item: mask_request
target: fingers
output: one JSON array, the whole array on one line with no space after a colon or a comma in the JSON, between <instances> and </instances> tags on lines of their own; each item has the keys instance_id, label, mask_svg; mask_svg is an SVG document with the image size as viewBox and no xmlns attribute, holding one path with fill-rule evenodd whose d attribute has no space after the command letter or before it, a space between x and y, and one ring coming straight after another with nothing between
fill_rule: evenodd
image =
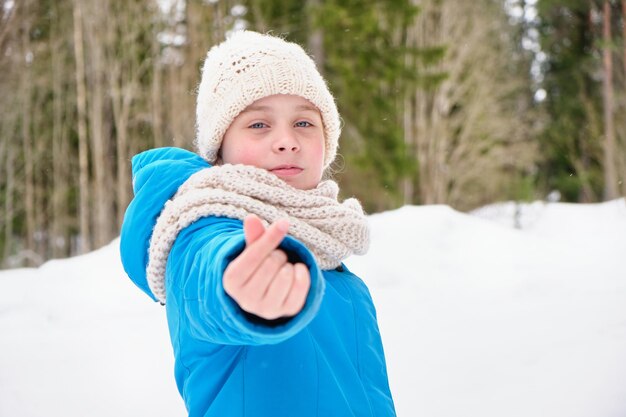
<instances>
[{"instance_id":1,"label":"fingers","mask_svg":"<svg viewBox=\"0 0 626 417\"><path fill-rule=\"evenodd\" d=\"M228 265L227 271L242 279L242 283L248 280L260 266L273 250L277 248L284 238L287 233L289 226L289 222L285 219L281 219L269 226L263 234L246 247L242 253ZM251 219L247 222L253 222L248 228L256 229L255 220ZM250 232L253 236L256 230L251 230Z\"/></svg>"},{"instance_id":2,"label":"fingers","mask_svg":"<svg viewBox=\"0 0 626 417\"><path fill-rule=\"evenodd\" d=\"M241 308L246 311L268 320L284 317L296 316L302 309L305 304L310 285L310 275L306 266L301 263L295 264L287 263L285 254L279 255L273 253L270 257L272 261L265 262L255 276L244 286L236 290L234 297ZM284 260L283 264L277 265Z\"/></svg>"},{"instance_id":3,"label":"fingers","mask_svg":"<svg viewBox=\"0 0 626 417\"><path fill-rule=\"evenodd\" d=\"M250 215L245 218L243 227L246 244L245 248L227 267L224 273L223 280L224 289L238 304L243 310L269 320L277 318L295 316L303 309L310 286L310 275L307 267L303 263L291 264L288 260L287 255L278 247L287 233L289 226L288 220L284 219L279 220L272 224L266 229L260 219L254 215Z\"/></svg>"},{"instance_id":4,"label":"fingers","mask_svg":"<svg viewBox=\"0 0 626 417\"><path fill-rule=\"evenodd\" d=\"M287 255L282 250L277 249L270 254L256 271L247 281L242 284L255 293L260 297L262 297L266 293L269 286L273 279L287 262Z\"/></svg>"},{"instance_id":5,"label":"fingers","mask_svg":"<svg viewBox=\"0 0 626 417\"><path fill-rule=\"evenodd\" d=\"M256 305L252 306L252 310L247 310L265 319L270 320L282 317L291 317L297 315L302 309L306 301L306 297L310 286L310 276L307 267L302 264L295 264L285 263L271 281L264 295Z\"/></svg>"},{"instance_id":6,"label":"fingers","mask_svg":"<svg viewBox=\"0 0 626 417\"><path fill-rule=\"evenodd\" d=\"M265 231L265 227L259 218L255 214L250 214L244 219L243 224L244 233L245 237L246 245L250 245L260 237L262 236Z\"/></svg>"},{"instance_id":7,"label":"fingers","mask_svg":"<svg viewBox=\"0 0 626 417\"><path fill-rule=\"evenodd\" d=\"M295 279L294 270L294 265L286 262L277 273L269 285L263 298L262 305L267 308L268 312L273 313L278 317L283 316L283 306L284 302L288 296Z\"/></svg>"},{"instance_id":8,"label":"fingers","mask_svg":"<svg viewBox=\"0 0 626 417\"><path fill-rule=\"evenodd\" d=\"M308 268L303 263L298 263L294 265L294 279L289 292L283 303L283 315L288 316L293 316L299 313L304 306L310 286L310 276Z\"/></svg>"}]
</instances>

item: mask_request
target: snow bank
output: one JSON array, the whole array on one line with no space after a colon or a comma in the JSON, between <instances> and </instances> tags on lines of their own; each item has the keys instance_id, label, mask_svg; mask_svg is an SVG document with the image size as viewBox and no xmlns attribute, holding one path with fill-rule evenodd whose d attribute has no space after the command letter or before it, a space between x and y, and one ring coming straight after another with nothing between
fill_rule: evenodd
<instances>
[{"instance_id":1,"label":"snow bank","mask_svg":"<svg viewBox=\"0 0 626 417\"><path fill-rule=\"evenodd\" d=\"M389 367L390 381L399 416L453 417L481 416L619 417L626 413L626 208L624 199L597 205L548 204L540 203L516 207L510 203L489 206L468 215L443 206L408 207L371 216L372 246L367 256L348 259L348 266L368 283L376 303ZM147 299L125 276L120 264L117 239L105 248L80 257L48 262L40 268L0 271L0 416L182 416L186 414L174 383L172 358L163 308ZM519 213L516 230L514 213Z\"/></svg>"}]
</instances>

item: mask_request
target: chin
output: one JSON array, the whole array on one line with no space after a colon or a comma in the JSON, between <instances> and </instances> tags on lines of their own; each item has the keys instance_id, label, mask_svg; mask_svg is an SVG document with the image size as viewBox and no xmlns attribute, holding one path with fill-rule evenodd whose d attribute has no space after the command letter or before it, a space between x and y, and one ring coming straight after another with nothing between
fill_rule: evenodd
<instances>
[{"instance_id":1,"label":"chin","mask_svg":"<svg viewBox=\"0 0 626 417\"><path fill-rule=\"evenodd\" d=\"M300 190L307 190L311 188L305 185L298 182L297 181L293 182L286 181L287 183L288 184L293 187Z\"/></svg>"}]
</instances>

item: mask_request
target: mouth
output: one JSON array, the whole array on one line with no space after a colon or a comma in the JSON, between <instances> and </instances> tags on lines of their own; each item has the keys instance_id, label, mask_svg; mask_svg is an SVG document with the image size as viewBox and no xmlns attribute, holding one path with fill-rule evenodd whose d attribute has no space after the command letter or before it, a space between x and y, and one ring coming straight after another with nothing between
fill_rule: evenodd
<instances>
[{"instance_id":1,"label":"mouth","mask_svg":"<svg viewBox=\"0 0 626 417\"><path fill-rule=\"evenodd\" d=\"M280 177L287 177L294 176L302 172L303 168L293 165L281 165L270 169L270 173L271 172Z\"/></svg>"}]
</instances>

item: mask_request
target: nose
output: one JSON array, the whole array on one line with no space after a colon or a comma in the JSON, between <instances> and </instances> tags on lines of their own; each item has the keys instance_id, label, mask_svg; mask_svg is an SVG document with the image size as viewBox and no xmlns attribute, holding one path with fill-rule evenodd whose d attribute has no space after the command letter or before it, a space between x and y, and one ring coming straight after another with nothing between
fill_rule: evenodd
<instances>
[{"instance_id":1,"label":"nose","mask_svg":"<svg viewBox=\"0 0 626 417\"><path fill-rule=\"evenodd\" d=\"M289 127L286 127L277 131L276 132L276 138L273 145L275 151L282 153L287 151L296 152L300 151L300 146L297 138L294 131Z\"/></svg>"}]
</instances>

